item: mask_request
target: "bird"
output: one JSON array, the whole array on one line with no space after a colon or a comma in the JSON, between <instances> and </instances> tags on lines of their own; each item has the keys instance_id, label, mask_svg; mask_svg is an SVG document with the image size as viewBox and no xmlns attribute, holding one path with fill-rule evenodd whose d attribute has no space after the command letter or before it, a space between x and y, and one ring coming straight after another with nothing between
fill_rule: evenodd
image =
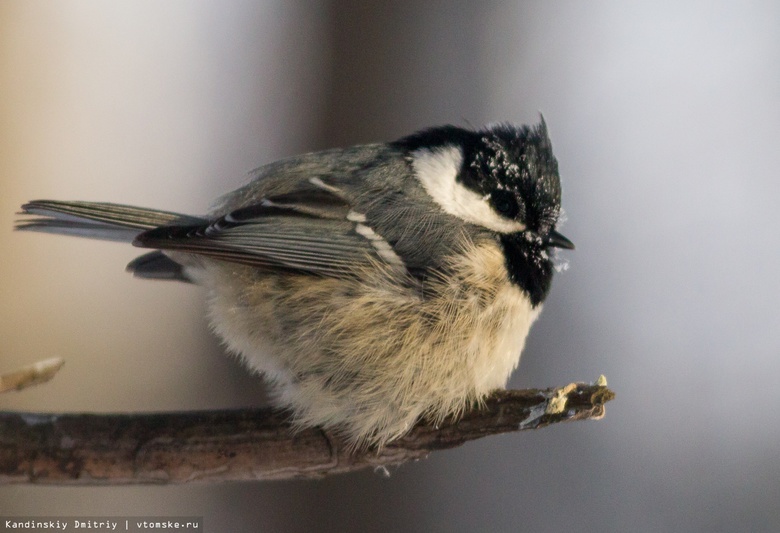
<instances>
[{"instance_id":1,"label":"bird","mask_svg":"<svg viewBox=\"0 0 780 533\"><path fill-rule=\"evenodd\" d=\"M182 281L203 286L207 292L209 325L230 352L238 355L249 370L262 375L270 385L272 405L290 411L293 428L320 427L334 433L355 448L381 447L403 436L420 420L436 424L481 404L492 391L505 387L519 360L528 334L550 290L557 250L575 248L558 230L562 215L560 177L544 117L533 126L494 123L477 130L450 125L427 128L391 142L330 149L283 159L257 168L243 186L218 198L206 215L193 216L108 202L37 200L22 205L15 229L125 242L149 251L126 266L138 278Z\"/></svg>"}]
</instances>

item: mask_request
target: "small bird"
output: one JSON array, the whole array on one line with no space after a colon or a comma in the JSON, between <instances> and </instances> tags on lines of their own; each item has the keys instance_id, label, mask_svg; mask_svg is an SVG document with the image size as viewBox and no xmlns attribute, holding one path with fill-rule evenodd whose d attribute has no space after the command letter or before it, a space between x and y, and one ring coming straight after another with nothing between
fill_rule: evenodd
<instances>
[{"instance_id":1,"label":"small bird","mask_svg":"<svg viewBox=\"0 0 780 533\"><path fill-rule=\"evenodd\" d=\"M290 410L295 427L319 426L339 434L354 447L382 446L406 434L419 419L436 423L482 401L491 391L505 386L520 357L529 329L541 310L554 272L552 248L574 249L573 244L556 230L561 213L561 189L557 164L543 117L535 127L493 124L476 131L448 125L424 130L396 141L315 152L274 162L255 170L248 184L219 198L207 216L193 216L110 203L38 200L24 204L16 229L121 241L154 250L132 261L127 269L140 278L187 281L207 289L210 325L231 352L239 354L250 370L263 374L272 385L274 405Z\"/></svg>"}]
</instances>

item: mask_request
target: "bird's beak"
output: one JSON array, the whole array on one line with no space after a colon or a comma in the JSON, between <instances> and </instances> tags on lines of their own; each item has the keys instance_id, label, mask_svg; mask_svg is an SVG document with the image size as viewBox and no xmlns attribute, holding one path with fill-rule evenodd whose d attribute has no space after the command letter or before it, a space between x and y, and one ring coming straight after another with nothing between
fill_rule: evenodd
<instances>
[{"instance_id":1,"label":"bird's beak","mask_svg":"<svg viewBox=\"0 0 780 533\"><path fill-rule=\"evenodd\" d=\"M554 230L549 233L546 244L547 244L547 247L554 247L566 249L574 249L575 245L567 238L560 233Z\"/></svg>"}]
</instances>

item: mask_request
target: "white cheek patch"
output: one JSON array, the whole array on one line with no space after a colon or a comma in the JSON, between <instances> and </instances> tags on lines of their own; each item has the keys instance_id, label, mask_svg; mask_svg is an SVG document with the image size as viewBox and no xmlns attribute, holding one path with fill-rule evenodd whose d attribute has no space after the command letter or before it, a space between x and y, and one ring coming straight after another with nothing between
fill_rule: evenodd
<instances>
[{"instance_id":1,"label":"white cheek patch","mask_svg":"<svg viewBox=\"0 0 780 533\"><path fill-rule=\"evenodd\" d=\"M526 230L525 225L517 221L507 219L496 213L490 205L487 197L481 196L462 185L456 180L462 164L463 156L461 149L453 146L434 149L421 149L413 152L413 167L417 177L429 195L447 213L460 218L470 223L501 233L513 233Z\"/></svg>"}]
</instances>

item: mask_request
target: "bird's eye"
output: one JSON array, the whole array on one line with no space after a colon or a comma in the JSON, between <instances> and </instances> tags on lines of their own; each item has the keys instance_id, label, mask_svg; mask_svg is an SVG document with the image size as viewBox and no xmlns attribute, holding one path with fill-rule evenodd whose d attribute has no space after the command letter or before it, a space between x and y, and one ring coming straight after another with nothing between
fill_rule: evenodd
<instances>
[{"instance_id":1,"label":"bird's eye","mask_svg":"<svg viewBox=\"0 0 780 533\"><path fill-rule=\"evenodd\" d=\"M519 214L519 206L515 195L507 191L498 190L500 191L495 191L491 194L490 201L494 209L505 217L514 219Z\"/></svg>"}]
</instances>

